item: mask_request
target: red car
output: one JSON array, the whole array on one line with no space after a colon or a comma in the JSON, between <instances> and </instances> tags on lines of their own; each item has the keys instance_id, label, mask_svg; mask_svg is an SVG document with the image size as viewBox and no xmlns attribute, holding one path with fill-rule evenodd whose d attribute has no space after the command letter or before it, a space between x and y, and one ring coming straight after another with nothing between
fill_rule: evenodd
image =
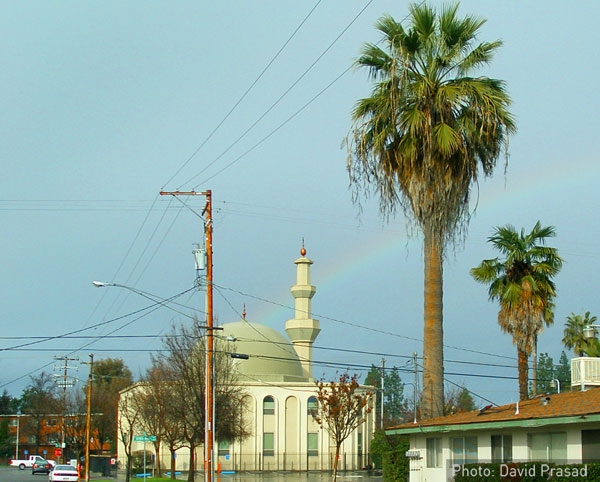
<instances>
[{"instance_id":1,"label":"red car","mask_svg":"<svg viewBox=\"0 0 600 482\"><path fill-rule=\"evenodd\" d=\"M32 468L32 475L39 473L45 474L49 473L53 466L49 461L45 460L38 460L33 463Z\"/></svg>"}]
</instances>

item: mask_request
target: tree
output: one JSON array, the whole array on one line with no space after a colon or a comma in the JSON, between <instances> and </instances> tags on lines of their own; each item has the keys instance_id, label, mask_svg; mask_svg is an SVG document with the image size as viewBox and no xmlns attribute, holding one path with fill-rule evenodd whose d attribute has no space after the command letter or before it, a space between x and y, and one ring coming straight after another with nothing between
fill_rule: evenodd
<instances>
[{"instance_id":1,"label":"tree","mask_svg":"<svg viewBox=\"0 0 600 482\"><path fill-rule=\"evenodd\" d=\"M538 363L538 373L537 386L538 392L546 394L555 393L559 391L564 391L569 387L571 382L570 367L569 360L563 350L558 364L554 364L552 357L546 353L540 353Z\"/></svg>"},{"instance_id":2,"label":"tree","mask_svg":"<svg viewBox=\"0 0 600 482\"><path fill-rule=\"evenodd\" d=\"M0 398L0 414L3 415L13 414L17 412L18 407L17 406L16 399L9 395L7 390L5 388Z\"/></svg>"},{"instance_id":3,"label":"tree","mask_svg":"<svg viewBox=\"0 0 600 482\"><path fill-rule=\"evenodd\" d=\"M44 429L48 415L58 413L61 405L57 392L57 388L52 376L46 372L42 372L38 377L30 377L31 382L23 391L21 398L21 409L24 415L30 415L24 418L25 422L21 428L24 436L26 434L34 438L36 451L38 452L44 435L54 437L57 442L59 439L59 433L45 434Z\"/></svg>"},{"instance_id":4,"label":"tree","mask_svg":"<svg viewBox=\"0 0 600 482\"><path fill-rule=\"evenodd\" d=\"M476 281L489 285L488 298L499 302L498 323L503 331L511 335L518 353L519 392L521 401L528 399L528 358L537 343L537 337L544 325L550 325L553 321L553 312L556 290L553 279L561 269L563 261L555 248L545 246L546 239L556 235L554 226L542 226L538 220L530 233L526 233L523 229L519 232L512 226L497 227L488 240L500 253L503 257L483 260L480 265L470 270L471 274Z\"/></svg>"},{"instance_id":5,"label":"tree","mask_svg":"<svg viewBox=\"0 0 600 482\"><path fill-rule=\"evenodd\" d=\"M316 422L329 433L335 444L336 448L333 471L333 481L336 481L338 460L342 443L356 428L366 421L366 415L372 411L373 392L360 390L357 375L351 376L345 373L341 375L337 381L326 382L322 379L316 382L317 390L317 408L312 410L311 414Z\"/></svg>"},{"instance_id":6,"label":"tree","mask_svg":"<svg viewBox=\"0 0 600 482\"><path fill-rule=\"evenodd\" d=\"M194 481L195 471L191 469L195 466L195 448L203 443L205 420L205 366L207 357L204 334L199 323L196 319L191 327L173 326L170 334L163 339L165 351L158 357L168 370L172 379L178 381L172 385L177 403L173 399L169 402L177 411L177 418L181 423L180 441L184 439L190 450L188 481ZM215 417L219 422L216 426L215 436L218 441L231 441L248 435L240 423L243 397L245 393L238 380L237 373L233 366L233 361L229 355L233 350L229 342L217 340L212 354L215 368ZM176 435L172 434L173 441Z\"/></svg>"},{"instance_id":7,"label":"tree","mask_svg":"<svg viewBox=\"0 0 600 482\"><path fill-rule=\"evenodd\" d=\"M117 428L117 419L116 421L119 392L133 383L133 378L131 372L122 359L105 358L101 360L95 361L92 367L93 373L92 392L93 396L91 401L92 405L93 420L92 424L95 431L99 446L102 447L106 442L110 442L113 446L113 452L116 452Z\"/></svg>"},{"instance_id":8,"label":"tree","mask_svg":"<svg viewBox=\"0 0 600 482\"><path fill-rule=\"evenodd\" d=\"M561 385L561 389L565 389L570 386L571 382L571 371L570 362L565 352L562 350L558 365L555 366L555 376L559 381Z\"/></svg>"},{"instance_id":9,"label":"tree","mask_svg":"<svg viewBox=\"0 0 600 482\"><path fill-rule=\"evenodd\" d=\"M382 368L372 365L364 381L365 384L376 388L374 409L376 415L379 419L380 423L376 424L379 428L400 423L406 420L409 411L407 402L404 396L404 383L402 383L399 373L399 369L396 366L391 369L385 369L382 377ZM383 422L381 418L382 411L381 407L383 401Z\"/></svg>"},{"instance_id":10,"label":"tree","mask_svg":"<svg viewBox=\"0 0 600 482\"><path fill-rule=\"evenodd\" d=\"M552 386L553 381L556 380L554 363L552 357L545 353L540 353L538 359L537 365L538 369L538 375L535 381L537 385L535 392L532 386L530 386L530 394L539 393L543 394L554 393L557 389ZM533 385L534 381L531 381L529 385Z\"/></svg>"},{"instance_id":11,"label":"tree","mask_svg":"<svg viewBox=\"0 0 600 482\"><path fill-rule=\"evenodd\" d=\"M77 391L70 392L70 396L66 400L65 413L66 415L64 423L66 449L63 455L67 461L68 457L79 459L85 455L86 437L86 416L87 410L86 395L84 391L75 390Z\"/></svg>"},{"instance_id":12,"label":"tree","mask_svg":"<svg viewBox=\"0 0 600 482\"><path fill-rule=\"evenodd\" d=\"M578 315L571 313L567 318L563 334L562 344L568 349L573 349L576 356L580 357L586 354L590 356L597 356L597 346L598 344L596 339L587 340L584 336L583 330L586 326L590 326L597 321L597 316L591 316L589 311L582 315Z\"/></svg>"},{"instance_id":13,"label":"tree","mask_svg":"<svg viewBox=\"0 0 600 482\"><path fill-rule=\"evenodd\" d=\"M448 396L445 405L445 414L451 414L465 412L475 410L476 406L473 398L470 392L465 387L454 385L451 389L447 390Z\"/></svg>"},{"instance_id":14,"label":"tree","mask_svg":"<svg viewBox=\"0 0 600 482\"><path fill-rule=\"evenodd\" d=\"M374 84L370 97L358 101L352 113L353 125L346 141L349 153L347 166L354 202L358 203L362 192L368 198L372 191L378 195L382 214L386 220L400 208L423 235L424 268L423 417L429 418L443 414L443 264L447 247L463 240L471 214L470 191L482 175L491 177L497 161L507 144L507 136L515 130L513 118L508 109L510 101L502 81L472 74L491 61L493 55L501 45L500 41L475 43L485 20L470 16L458 18L458 5L443 7L440 12L424 3L410 5L410 26L406 29L389 15L381 17L376 26L383 38L384 47L371 43L365 44L356 65L367 69Z\"/></svg>"},{"instance_id":15,"label":"tree","mask_svg":"<svg viewBox=\"0 0 600 482\"><path fill-rule=\"evenodd\" d=\"M132 469L133 455L132 451L133 439L135 435L135 431L139 428L141 415L140 406L136 399L136 391L131 389L121 393L118 402L118 409L119 413L117 433L123 445L126 461L125 482L130 482Z\"/></svg>"}]
</instances>

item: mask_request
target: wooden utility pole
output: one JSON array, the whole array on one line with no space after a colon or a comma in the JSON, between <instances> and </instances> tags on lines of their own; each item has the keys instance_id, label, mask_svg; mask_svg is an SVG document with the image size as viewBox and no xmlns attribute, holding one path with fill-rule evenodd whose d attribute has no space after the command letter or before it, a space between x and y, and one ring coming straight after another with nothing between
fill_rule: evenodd
<instances>
[{"instance_id":1,"label":"wooden utility pole","mask_svg":"<svg viewBox=\"0 0 600 482\"><path fill-rule=\"evenodd\" d=\"M90 366L90 370L88 380L87 390L86 411L86 433L85 456L85 482L89 482L90 466L90 451L91 429L91 404L92 390L93 370L93 366L94 354L89 354L90 360L89 364Z\"/></svg>"},{"instance_id":2,"label":"wooden utility pole","mask_svg":"<svg viewBox=\"0 0 600 482\"><path fill-rule=\"evenodd\" d=\"M206 256L206 322L207 338L206 361L205 374L205 423L204 446L204 466L205 482L212 482L214 477L214 420L214 364L213 313L213 261L212 238L213 227L212 218L212 194L211 189L200 193L193 191L160 191L160 195L180 196L185 195L204 195L206 199L206 204L203 211L204 221L204 229Z\"/></svg>"},{"instance_id":3,"label":"wooden utility pole","mask_svg":"<svg viewBox=\"0 0 600 482\"><path fill-rule=\"evenodd\" d=\"M71 368L68 364L69 361L76 361L80 358L71 358L67 356L55 356L54 359L58 361L64 361L63 372L62 376L60 375L55 375L57 381L57 385L62 388L63 393L62 398L61 423L61 439L60 446L61 454L59 460L60 463L66 463L66 451L65 428L65 418L67 407L67 399L66 390L74 385L73 381L68 378L68 371Z\"/></svg>"}]
</instances>

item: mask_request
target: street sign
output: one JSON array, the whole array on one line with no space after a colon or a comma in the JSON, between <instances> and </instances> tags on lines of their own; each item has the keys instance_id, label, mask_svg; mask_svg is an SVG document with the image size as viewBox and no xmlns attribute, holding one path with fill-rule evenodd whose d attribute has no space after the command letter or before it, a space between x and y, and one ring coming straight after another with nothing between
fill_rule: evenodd
<instances>
[{"instance_id":1,"label":"street sign","mask_svg":"<svg viewBox=\"0 0 600 482\"><path fill-rule=\"evenodd\" d=\"M134 441L139 442L152 442L156 441L156 436L154 435L141 435L139 436L134 436L133 439Z\"/></svg>"}]
</instances>

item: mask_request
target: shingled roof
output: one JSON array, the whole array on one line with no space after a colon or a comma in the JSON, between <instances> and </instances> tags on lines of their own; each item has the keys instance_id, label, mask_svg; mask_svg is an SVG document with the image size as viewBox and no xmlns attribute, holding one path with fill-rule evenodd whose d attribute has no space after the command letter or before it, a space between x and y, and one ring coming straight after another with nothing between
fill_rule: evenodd
<instances>
[{"instance_id":1,"label":"shingled roof","mask_svg":"<svg viewBox=\"0 0 600 482\"><path fill-rule=\"evenodd\" d=\"M490 405L478 410L463 412L413 423L407 423L385 429L387 434L409 434L416 431L429 432L481 429L503 426L536 426L552 424L581 422L585 420L594 421L600 421L600 387L584 391L566 392L560 394L542 395L528 400L501 406Z\"/></svg>"}]
</instances>

